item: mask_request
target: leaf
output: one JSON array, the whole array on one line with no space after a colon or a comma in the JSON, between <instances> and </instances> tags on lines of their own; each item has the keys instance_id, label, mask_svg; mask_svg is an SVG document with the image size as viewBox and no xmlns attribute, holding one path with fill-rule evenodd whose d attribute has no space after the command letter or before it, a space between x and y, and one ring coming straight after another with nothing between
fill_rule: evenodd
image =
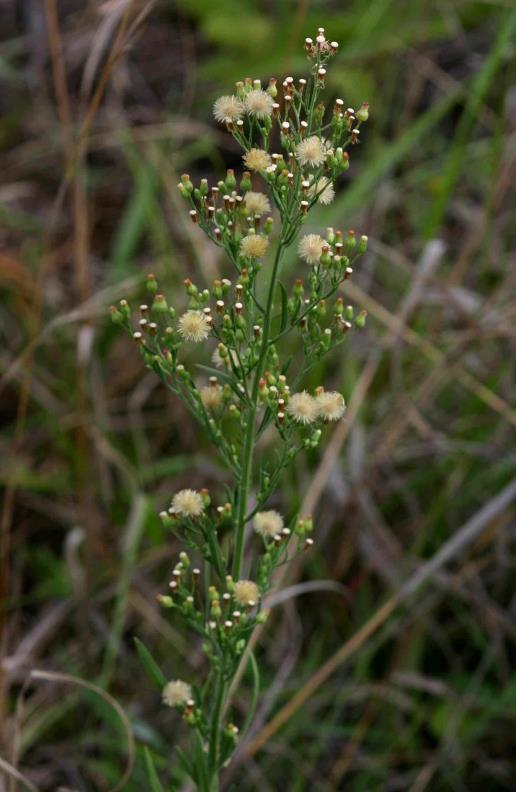
<instances>
[{"instance_id":1,"label":"leaf","mask_svg":"<svg viewBox=\"0 0 516 792\"><path fill-rule=\"evenodd\" d=\"M159 690L162 690L167 681L161 670L149 651L139 639L135 637L134 641L138 655L149 677L154 683Z\"/></svg>"},{"instance_id":2,"label":"leaf","mask_svg":"<svg viewBox=\"0 0 516 792\"><path fill-rule=\"evenodd\" d=\"M150 787L151 792L165 792L165 791L158 777L154 762L150 753L147 747L144 747L144 755L145 761Z\"/></svg>"},{"instance_id":3,"label":"leaf","mask_svg":"<svg viewBox=\"0 0 516 792\"><path fill-rule=\"evenodd\" d=\"M280 333L284 331L286 328L288 320L288 296L285 287L280 280L278 283L280 289L282 302L281 309L281 316Z\"/></svg>"},{"instance_id":4,"label":"leaf","mask_svg":"<svg viewBox=\"0 0 516 792\"><path fill-rule=\"evenodd\" d=\"M189 777L197 783L197 779L194 766L187 758L185 753L180 748L176 746L176 750L179 760L180 765Z\"/></svg>"}]
</instances>

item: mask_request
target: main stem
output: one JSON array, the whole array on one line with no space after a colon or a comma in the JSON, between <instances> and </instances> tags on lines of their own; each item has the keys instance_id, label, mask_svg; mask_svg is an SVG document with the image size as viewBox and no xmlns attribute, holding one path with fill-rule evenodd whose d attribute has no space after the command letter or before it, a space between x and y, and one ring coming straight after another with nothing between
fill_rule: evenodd
<instances>
[{"instance_id":1,"label":"main stem","mask_svg":"<svg viewBox=\"0 0 516 792\"><path fill-rule=\"evenodd\" d=\"M281 258L285 247L284 234L282 234L276 253L271 276L265 312L261 346L251 396L251 406L247 417L248 421L243 443L240 485L238 494L237 527L232 575L236 581L240 578L243 559L248 496L251 483L253 463L253 456L256 428L256 416L258 404L259 386L263 374L268 348L271 326L273 303Z\"/></svg>"}]
</instances>

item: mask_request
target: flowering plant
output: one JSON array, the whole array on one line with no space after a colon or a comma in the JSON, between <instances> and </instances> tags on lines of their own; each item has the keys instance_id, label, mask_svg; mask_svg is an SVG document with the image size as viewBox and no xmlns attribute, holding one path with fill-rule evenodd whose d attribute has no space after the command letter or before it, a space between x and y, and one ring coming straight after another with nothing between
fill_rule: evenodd
<instances>
[{"instance_id":1,"label":"flowering plant","mask_svg":"<svg viewBox=\"0 0 516 792\"><path fill-rule=\"evenodd\" d=\"M215 279L210 290L185 281L188 306L178 317L159 290L153 274L148 277L152 306L142 305L136 329L126 300L112 310L113 319L130 330L146 364L185 405L203 428L233 479L221 500L205 490L184 489L174 494L169 508L160 514L164 526L188 546L173 570L168 593L159 596L160 604L176 613L200 637L209 668L206 683L196 685L180 680L166 681L147 650L139 643L141 659L162 688L163 703L178 710L194 733L194 751L188 756L180 753L183 766L200 790L217 790L220 771L229 761L240 735L230 717L231 683L241 662L250 660L257 693L260 672L247 644L256 625L267 618L262 604L276 569L311 545L312 517L295 513L286 518L269 504L285 470L302 451L318 446L324 424L339 420L346 410L342 394L319 387L313 394L302 389L303 378L315 363L341 343L353 327L364 327L365 312L356 315L337 293L342 283L352 275L356 258L367 249L367 237L328 228L323 236L312 232L301 236L296 247L307 273L288 287L279 281L284 253L294 245L312 207L332 202L336 179L349 168L348 147L358 144L361 124L369 117L367 103L355 111L338 98L328 114L320 99L325 83L326 69L339 47L319 28L316 40L306 39L305 46L310 66L309 79L285 78L280 96L274 78L264 90L259 80L238 81L234 95L220 97L214 104L214 115L242 148L245 169L239 178L229 169L224 180L210 186L205 178L196 187L185 173L178 186L192 219L231 263L235 283L227 278ZM198 364L197 369L209 379L203 384L188 364L191 346L210 350L212 365ZM299 337L299 359L282 359L283 341L289 333ZM267 431L275 440L269 453L257 452L257 443ZM249 726L253 714L250 708L242 733Z\"/></svg>"}]
</instances>

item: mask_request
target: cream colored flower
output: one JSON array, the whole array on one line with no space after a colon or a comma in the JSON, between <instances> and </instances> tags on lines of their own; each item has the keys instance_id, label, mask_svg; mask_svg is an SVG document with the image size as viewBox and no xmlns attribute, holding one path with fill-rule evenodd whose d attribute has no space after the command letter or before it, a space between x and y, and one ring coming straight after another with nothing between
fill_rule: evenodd
<instances>
[{"instance_id":1,"label":"cream colored flower","mask_svg":"<svg viewBox=\"0 0 516 792\"><path fill-rule=\"evenodd\" d=\"M250 191L246 193L244 198L245 206L249 213L254 216L256 215L260 216L271 211L271 206L268 198L266 194L259 192Z\"/></svg>"},{"instance_id":2,"label":"cream colored flower","mask_svg":"<svg viewBox=\"0 0 516 792\"><path fill-rule=\"evenodd\" d=\"M274 102L273 98L267 93L260 89L250 91L245 97L244 102L245 108L248 113L260 120L262 120L268 116L271 116Z\"/></svg>"},{"instance_id":3,"label":"cream colored flower","mask_svg":"<svg viewBox=\"0 0 516 792\"><path fill-rule=\"evenodd\" d=\"M302 166L317 167L323 164L326 158L327 152L327 147L322 139L314 135L302 140L296 147L296 154L298 159Z\"/></svg>"},{"instance_id":4,"label":"cream colored flower","mask_svg":"<svg viewBox=\"0 0 516 792\"><path fill-rule=\"evenodd\" d=\"M243 606L251 606L256 605L259 599L260 595L258 587L254 582L247 580L240 580L234 584L234 598L237 603Z\"/></svg>"},{"instance_id":5,"label":"cream colored flower","mask_svg":"<svg viewBox=\"0 0 516 792\"><path fill-rule=\"evenodd\" d=\"M244 105L240 99L233 95L228 95L218 98L215 102L213 108L213 113L216 120L222 123L231 123L241 118L244 113Z\"/></svg>"},{"instance_id":6,"label":"cream colored flower","mask_svg":"<svg viewBox=\"0 0 516 792\"><path fill-rule=\"evenodd\" d=\"M162 694L162 699L163 703L170 707L174 707L187 701L192 698L192 689L189 684L181 680L172 680L167 683L163 689Z\"/></svg>"},{"instance_id":7,"label":"cream colored flower","mask_svg":"<svg viewBox=\"0 0 516 792\"><path fill-rule=\"evenodd\" d=\"M332 181L323 177L316 182L310 189L308 193L310 197L314 197L318 194L318 202L323 205L327 205L331 203L335 196L335 192Z\"/></svg>"},{"instance_id":8,"label":"cream colored flower","mask_svg":"<svg viewBox=\"0 0 516 792\"><path fill-rule=\"evenodd\" d=\"M249 258L261 258L265 253L269 245L267 238L259 234L249 234L242 239L240 245L240 254Z\"/></svg>"},{"instance_id":9,"label":"cream colored flower","mask_svg":"<svg viewBox=\"0 0 516 792\"><path fill-rule=\"evenodd\" d=\"M331 391L323 391L316 396L315 400L319 417L326 421L337 421L344 415L346 408L345 400L339 392Z\"/></svg>"},{"instance_id":10,"label":"cream colored flower","mask_svg":"<svg viewBox=\"0 0 516 792\"><path fill-rule=\"evenodd\" d=\"M298 252L301 258L305 260L308 264L313 265L318 264L322 253L322 247L328 243L319 235L315 234L309 234L302 237L299 243Z\"/></svg>"},{"instance_id":11,"label":"cream colored flower","mask_svg":"<svg viewBox=\"0 0 516 792\"><path fill-rule=\"evenodd\" d=\"M243 157L245 165L252 171L265 171L271 164L271 158L269 154L262 149L255 148L251 148Z\"/></svg>"},{"instance_id":12,"label":"cream colored flower","mask_svg":"<svg viewBox=\"0 0 516 792\"><path fill-rule=\"evenodd\" d=\"M205 408L209 410L214 410L221 406L223 395L223 388L219 385L209 385L201 388L199 392L201 400Z\"/></svg>"},{"instance_id":13,"label":"cream colored flower","mask_svg":"<svg viewBox=\"0 0 516 792\"><path fill-rule=\"evenodd\" d=\"M281 532L284 526L283 517L275 510L270 510L256 513L253 522L253 527L256 532L264 537L272 537Z\"/></svg>"},{"instance_id":14,"label":"cream colored flower","mask_svg":"<svg viewBox=\"0 0 516 792\"><path fill-rule=\"evenodd\" d=\"M316 400L305 390L292 395L287 405L287 411L295 422L305 425L312 423L318 418L318 410Z\"/></svg>"},{"instance_id":15,"label":"cream colored flower","mask_svg":"<svg viewBox=\"0 0 516 792\"><path fill-rule=\"evenodd\" d=\"M204 510L204 503L201 494L195 490L191 489L185 489L176 493L172 500L172 512L184 517L199 517Z\"/></svg>"},{"instance_id":16,"label":"cream colored flower","mask_svg":"<svg viewBox=\"0 0 516 792\"><path fill-rule=\"evenodd\" d=\"M178 329L180 334L185 340L197 343L203 341L208 337L210 330L210 324L203 312L195 310L189 310L181 316L178 323Z\"/></svg>"}]
</instances>

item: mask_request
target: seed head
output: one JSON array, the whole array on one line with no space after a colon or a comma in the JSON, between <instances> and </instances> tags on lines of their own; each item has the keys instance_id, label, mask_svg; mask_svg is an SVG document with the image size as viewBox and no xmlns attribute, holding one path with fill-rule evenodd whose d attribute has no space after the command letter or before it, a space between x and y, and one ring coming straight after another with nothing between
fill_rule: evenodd
<instances>
[{"instance_id":1,"label":"seed head","mask_svg":"<svg viewBox=\"0 0 516 792\"><path fill-rule=\"evenodd\" d=\"M346 407L344 398L339 392L331 391L323 391L317 395L315 400L319 417L326 421L337 421L344 415Z\"/></svg>"},{"instance_id":2,"label":"seed head","mask_svg":"<svg viewBox=\"0 0 516 792\"><path fill-rule=\"evenodd\" d=\"M326 158L327 152L327 147L322 139L317 136L310 136L296 145L296 154L298 159L302 166L317 167L323 164Z\"/></svg>"},{"instance_id":3,"label":"seed head","mask_svg":"<svg viewBox=\"0 0 516 792\"><path fill-rule=\"evenodd\" d=\"M245 205L250 214L260 216L271 211L271 208L269 200L266 194L259 192L248 191L246 194L244 199Z\"/></svg>"},{"instance_id":4,"label":"seed head","mask_svg":"<svg viewBox=\"0 0 516 792\"><path fill-rule=\"evenodd\" d=\"M258 601L260 596L259 588L254 582L247 580L239 580L234 585L234 598L237 603L243 606L255 605Z\"/></svg>"},{"instance_id":5,"label":"seed head","mask_svg":"<svg viewBox=\"0 0 516 792\"><path fill-rule=\"evenodd\" d=\"M270 94L260 89L250 91L245 97L244 102L246 112L250 115L262 120L268 116L270 117L272 113L274 101Z\"/></svg>"},{"instance_id":6,"label":"seed head","mask_svg":"<svg viewBox=\"0 0 516 792\"><path fill-rule=\"evenodd\" d=\"M219 385L210 385L200 389L199 391L201 400L205 408L209 410L215 410L221 405L223 397L223 388Z\"/></svg>"},{"instance_id":7,"label":"seed head","mask_svg":"<svg viewBox=\"0 0 516 792\"><path fill-rule=\"evenodd\" d=\"M204 510L204 503L201 494L195 490L191 489L185 489L176 493L173 497L171 511L174 513L184 517L199 517Z\"/></svg>"},{"instance_id":8,"label":"seed head","mask_svg":"<svg viewBox=\"0 0 516 792\"><path fill-rule=\"evenodd\" d=\"M264 255L268 247L268 240L263 236L259 234L251 234L246 236L241 240L240 247L240 254L249 258L259 258Z\"/></svg>"},{"instance_id":9,"label":"seed head","mask_svg":"<svg viewBox=\"0 0 516 792\"><path fill-rule=\"evenodd\" d=\"M323 205L327 205L331 203L335 196L335 192L332 181L324 177L322 177L310 188L308 194L312 198L318 195L318 202Z\"/></svg>"},{"instance_id":10,"label":"seed head","mask_svg":"<svg viewBox=\"0 0 516 792\"><path fill-rule=\"evenodd\" d=\"M189 310L181 316L178 323L178 329L181 336L186 340L198 343L204 340L208 337L210 330L210 322L203 312L194 310Z\"/></svg>"},{"instance_id":11,"label":"seed head","mask_svg":"<svg viewBox=\"0 0 516 792\"><path fill-rule=\"evenodd\" d=\"M192 690L189 684L181 680L174 680L168 682L163 689L162 694L162 702L171 708L184 703L192 698Z\"/></svg>"},{"instance_id":12,"label":"seed head","mask_svg":"<svg viewBox=\"0 0 516 792\"><path fill-rule=\"evenodd\" d=\"M216 120L222 123L231 123L241 118L244 114L244 105L240 99L233 95L225 95L227 96L222 96L215 101L213 108L213 113Z\"/></svg>"},{"instance_id":13,"label":"seed head","mask_svg":"<svg viewBox=\"0 0 516 792\"><path fill-rule=\"evenodd\" d=\"M296 423L307 425L312 423L317 419L318 411L316 400L305 390L292 395L287 406L287 411Z\"/></svg>"},{"instance_id":14,"label":"seed head","mask_svg":"<svg viewBox=\"0 0 516 792\"><path fill-rule=\"evenodd\" d=\"M284 524L282 516L275 510L269 510L267 511L259 512L254 516L253 527L256 532L264 537L272 537L282 531Z\"/></svg>"},{"instance_id":15,"label":"seed head","mask_svg":"<svg viewBox=\"0 0 516 792\"><path fill-rule=\"evenodd\" d=\"M318 264L323 251L323 246L327 245L327 243L320 235L314 234L309 234L302 237L299 243L298 250L300 257L305 260L308 264L313 265Z\"/></svg>"},{"instance_id":16,"label":"seed head","mask_svg":"<svg viewBox=\"0 0 516 792\"><path fill-rule=\"evenodd\" d=\"M262 149L256 148L251 148L244 156L244 163L249 170L256 171L265 171L271 164L271 158L269 154Z\"/></svg>"}]
</instances>

